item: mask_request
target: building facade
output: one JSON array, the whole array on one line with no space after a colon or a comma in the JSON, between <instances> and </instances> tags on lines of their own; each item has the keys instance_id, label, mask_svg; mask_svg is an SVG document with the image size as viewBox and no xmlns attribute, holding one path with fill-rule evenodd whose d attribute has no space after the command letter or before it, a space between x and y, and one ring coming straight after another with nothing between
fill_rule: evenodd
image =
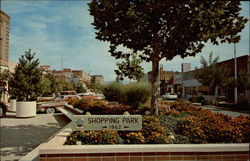
<instances>
[{"instance_id":1,"label":"building facade","mask_svg":"<svg viewBox=\"0 0 250 161\"><path fill-rule=\"evenodd\" d=\"M177 76L174 79L174 85L180 85L180 82L183 93L182 96L183 97L188 99L195 95L199 96L203 96L208 100L215 100L215 90L203 85L196 79L195 78L195 70L191 70L193 71L184 72L183 74L183 78L182 82L176 80L179 78L179 80L181 76ZM244 55L236 58L237 66L237 74L239 77L239 73L242 72L249 73L249 59L250 59L248 55ZM220 97L230 101L234 100L234 87L232 86L229 86L225 87L219 87L220 95ZM234 59L228 59L230 60L223 61L216 64L218 66L223 66L227 68L228 72L228 77L224 79L232 78L235 76L235 72ZM238 88L238 99L239 101L246 100L250 100L249 91L243 90L242 90Z\"/></svg>"},{"instance_id":2,"label":"building facade","mask_svg":"<svg viewBox=\"0 0 250 161\"><path fill-rule=\"evenodd\" d=\"M103 75L92 75L91 78L91 84L96 85L103 85L104 83L104 79Z\"/></svg>"},{"instance_id":3,"label":"building facade","mask_svg":"<svg viewBox=\"0 0 250 161\"><path fill-rule=\"evenodd\" d=\"M1 15L0 24L0 62L1 72L4 69L8 69L9 55L9 32L10 18L7 14L0 10L0 17Z\"/></svg>"},{"instance_id":4,"label":"building facade","mask_svg":"<svg viewBox=\"0 0 250 161\"><path fill-rule=\"evenodd\" d=\"M166 93L172 93L174 91L173 88L173 76L179 73L180 72L174 71L165 71L163 67L163 64L162 66L161 64L159 73L160 83L160 94L163 95ZM146 77L148 80L148 82L152 82L152 71L151 71L149 72L148 72Z\"/></svg>"}]
</instances>

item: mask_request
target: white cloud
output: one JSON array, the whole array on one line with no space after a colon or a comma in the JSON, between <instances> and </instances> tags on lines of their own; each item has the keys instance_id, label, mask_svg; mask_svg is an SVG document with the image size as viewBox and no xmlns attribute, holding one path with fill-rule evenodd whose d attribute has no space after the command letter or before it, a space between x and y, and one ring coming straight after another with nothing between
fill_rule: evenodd
<instances>
[{"instance_id":1,"label":"white cloud","mask_svg":"<svg viewBox=\"0 0 250 161\"><path fill-rule=\"evenodd\" d=\"M87 9L86 2L78 1L38 1L34 2L24 1L4 1L3 4L4 11L6 11L11 17L10 50L10 59L16 61L24 52L30 48L38 54L36 56L40 59L41 64L52 65L53 68L60 69L61 67L61 54L64 54L64 67L68 67L74 69L82 69L93 74L103 74L106 81L114 80L116 76L114 72L117 60L110 56L108 44L95 39L95 35L93 31L93 26L90 25L93 20ZM164 65L165 70L169 70L180 71L182 62L191 63L193 68L196 66L200 66L200 56L207 58L208 54L213 51L215 55L219 55L221 61L232 58L233 56L233 45L224 44L217 46L207 44L203 51L195 57L188 57L184 59L176 57L171 61L167 62L163 59L160 63ZM242 34L242 39L238 45L237 43L237 55L242 55L249 54L249 20ZM147 72L151 70L151 63L143 63L144 71ZM243 8L248 11L243 13L249 17L249 10L244 6ZM125 51L129 49L119 48Z\"/></svg>"}]
</instances>

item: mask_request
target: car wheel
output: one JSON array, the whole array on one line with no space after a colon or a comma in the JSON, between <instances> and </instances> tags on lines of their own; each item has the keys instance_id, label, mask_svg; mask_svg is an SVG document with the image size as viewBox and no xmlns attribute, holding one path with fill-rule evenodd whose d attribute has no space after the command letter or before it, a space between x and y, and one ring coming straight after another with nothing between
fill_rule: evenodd
<instances>
[{"instance_id":1,"label":"car wheel","mask_svg":"<svg viewBox=\"0 0 250 161\"><path fill-rule=\"evenodd\" d=\"M46 113L49 114L54 114L55 112L55 108L47 108Z\"/></svg>"}]
</instances>

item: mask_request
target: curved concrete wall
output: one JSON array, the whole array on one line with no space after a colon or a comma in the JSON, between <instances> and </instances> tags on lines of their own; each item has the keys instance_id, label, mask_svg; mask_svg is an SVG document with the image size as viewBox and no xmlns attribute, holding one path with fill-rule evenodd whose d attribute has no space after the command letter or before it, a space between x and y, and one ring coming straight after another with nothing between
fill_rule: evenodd
<instances>
[{"instance_id":1,"label":"curved concrete wall","mask_svg":"<svg viewBox=\"0 0 250 161\"><path fill-rule=\"evenodd\" d=\"M16 117L32 117L36 116L36 101L28 101L26 102L17 102L16 105Z\"/></svg>"}]
</instances>

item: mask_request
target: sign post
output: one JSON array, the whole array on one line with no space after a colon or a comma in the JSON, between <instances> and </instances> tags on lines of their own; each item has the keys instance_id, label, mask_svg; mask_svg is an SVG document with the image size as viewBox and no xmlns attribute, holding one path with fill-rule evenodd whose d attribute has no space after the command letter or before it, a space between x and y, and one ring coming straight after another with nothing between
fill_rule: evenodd
<instances>
[{"instance_id":1,"label":"sign post","mask_svg":"<svg viewBox=\"0 0 250 161\"><path fill-rule=\"evenodd\" d=\"M142 129L142 117L139 115L75 115L72 121L72 130L75 131L81 130L86 131L93 131L91 130L97 131L105 129L108 129L120 131L138 131Z\"/></svg>"}]
</instances>

